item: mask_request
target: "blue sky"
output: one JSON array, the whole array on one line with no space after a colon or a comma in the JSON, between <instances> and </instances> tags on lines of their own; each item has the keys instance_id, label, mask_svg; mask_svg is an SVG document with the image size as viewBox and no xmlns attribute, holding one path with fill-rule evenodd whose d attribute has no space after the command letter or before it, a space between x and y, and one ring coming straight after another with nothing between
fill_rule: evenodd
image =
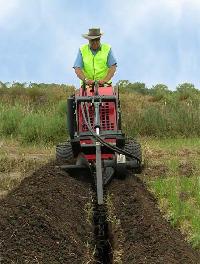
<instances>
[{"instance_id":1,"label":"blue sky","mask_svg":"<svg viewBox=\"0 0 200 264\"><path fill-rule=\"evenodd\" d=\"M89 27L100 27L103 32L102 42L110 43L118 63L118 68L114 80L115 84L118 80L124 80L144 82L150 87L158 83L163 83L173 90L179 83L190 82L200 89L200 0L194 0L106 0L96 1L76 0L72 1L68 0L0 0L0 80L4 82L18 81L23 82L63 83L80 85L72 68L79 46L87 42L80 34L87 33Z\"/></svg>"}]
</instances>

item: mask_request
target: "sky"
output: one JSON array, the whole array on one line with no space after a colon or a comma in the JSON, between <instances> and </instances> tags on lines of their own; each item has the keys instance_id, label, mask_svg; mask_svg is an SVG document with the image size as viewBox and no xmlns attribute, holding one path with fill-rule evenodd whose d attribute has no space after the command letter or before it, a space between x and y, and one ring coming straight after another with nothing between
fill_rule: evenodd
<instances>
[{"instance_id":1,"label":"sky","mask_svg":"<svg viewBox=\"0 0 200 264\"><path fill-rule=\"evenodd\" d=\"M88 41L80 36L88 31L92 27L100 27L103 33L102 42L110 44L118 64L117 71L113 79L114 84L120 80L128 80L132 82L144 82L149 88L161 82L174 90L179 83L190 82L200 89L200 0L103 0L99 1L93 0L0 0L0 81L5 82L20 81L18 82L59 83L72 84L78 87L79 82L72 68L80 46Z\"/></svg>"}]
</instances>

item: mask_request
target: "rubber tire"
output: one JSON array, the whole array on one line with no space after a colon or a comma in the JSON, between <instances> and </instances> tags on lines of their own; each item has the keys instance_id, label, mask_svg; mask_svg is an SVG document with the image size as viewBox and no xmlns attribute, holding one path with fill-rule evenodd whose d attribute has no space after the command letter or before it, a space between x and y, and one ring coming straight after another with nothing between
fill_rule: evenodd
<instances>
[{"instance_id":1,"label":"rubber tire","mask_svg":"<svg viewBox=\"0 0 200 264\"><path fill-rule=\"evenodd\" d=\"M134 169L134 173L141 173L142 167L141 165L142 161L142 152L140 142L139 144L136 140L130 139L132 140L127 140L125 143L124 150L128 151L129 152L138 159L139 159L140 163L140 166L136 169ZM129 160L132 158L126 158Z\"/></svg>"},{"instance_id":2,"label":"rubber tire","mask_svg":"<svg viewBox=\"0 0 200 264\"><path fill-rule=\"evenodd\" d=\"M142 161L142 154L141 147L140 142L139 144L136 140L130 139L132 140L127 140L125 143L124 150L128 151L128 152L132 153L132 155L139 159L141 163Z\"/></svg>"},{"instance_id":3,"label":"rubber tire","mask_svg":"<svg viewBox=\"0 0 200 264\"><path fill-rule=\"evenodd\" d=\"M68 140L67 142L61 143L56 146L56 159L57 161L68 162L72 160L74 158L71 144Z\"/></svg>"},{"instance_id":4,"label":"rubber tire","mask_svg":"<svg viewBox=\"0 0 200 264\"><path fill-rule=\"evenodd\" d=\"M123 151L124 150L131 153L134 156L139 159L140 163L141 165L142 160L142 157L141 146L136 140L130 139L125 141L125 146L123 147ZM118 165L116 169L116 173L115 174L117 178L122 180L126 178L126 177L129 173L129 171L122 165ZM139 167L135 169L133 169L133 173L136 174L137 174L141 173L142 169L142 166L140 165ZM127 157L126 158L127 160L131 160L131 158Z\"/></svg>"}]
</instances>

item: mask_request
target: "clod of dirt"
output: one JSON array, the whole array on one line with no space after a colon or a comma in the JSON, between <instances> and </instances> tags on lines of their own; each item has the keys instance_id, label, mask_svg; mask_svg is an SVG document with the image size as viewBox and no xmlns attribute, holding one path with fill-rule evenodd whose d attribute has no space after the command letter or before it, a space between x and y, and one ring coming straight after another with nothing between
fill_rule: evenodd
<instances>
[{"instance_id":1,"label":"clod of dirt","mask_svg":"<svg viewBox=\"0 0 200 264\"><path fill-rule=\"evenodd\" d=\"M191 163L193 162L188 161L184 161L180 163L179 168L179 175L183 176L190 177L192 176L195 169L194 166L195 165Z\"/></svg>"},{"instance_id":2,"label":"clod of dirt","mask_svg":"<svg viewBox=\"0 0 200 264\"><path fill-rule=\"evenodd\" d=\"M180 200L182 201L186 201L191 197L191 193L189 192L182 192L184 191L180 192L179 197Z\"/></svg>"},{"instance_id":3,"label":"clod of dirt","mask_svg":"<svg viewBox=\"0 0 200 264\"><path fill-rule=\"evenodd\" d=\"M123 264L131 264L135 263L140 264L196 264L200 263L200 252L194 250L188 245L179 231L174 229L170 225L162 216L156 204L156 201L153 197L147 190L142 182L134 176L130 177L124 181L120 181L114 180L109 187L109 191L113 194L112 197L116 215L120 221L122 230L124 235L123 254L122 258Z\"/></svg>"},{"instance_id":4,"label":"clod of dirt","mask_svg":"<svg viewBox=\"0 0 200 264\"><path fill-rule=\"evenodd\" d=\"M196 155L196 151L194 151L190 149L185 148L177 151L177 155L183 157L181 158L186 157L187 157L191 155Z\"/></svg>"},{"instance_id":5,"label":"clod of dirt","mask_svg":"<svg viewBox=\"0 0 200 264\"><path fill-rule=\"evenodd\" d=\"M13 263L39 263L43 264L74 263L80 264L87 260L87 242L91 240L92 233L91 226L86 222L84 209L86 204L89 200L89 185L70 177L60 175L54 163L46 165L37 171L30 177L25 178L17 189L13 191L5 198L0 203L0 264Z\"/></svg>"},{"instance_id":6,"label":"clod of dirt","mask_svg":"<svg viewBox=\"0 0 200 264\"><path fill-rule=\"evenodd\" d=\"M150 177L154 178L158 177L158 178L166 176L169 169L168 168L165 164L153 164L155 165L150 165L144 168L143 173L141 174L148 176L146 177Z\"/></svg>"}]
</instances>

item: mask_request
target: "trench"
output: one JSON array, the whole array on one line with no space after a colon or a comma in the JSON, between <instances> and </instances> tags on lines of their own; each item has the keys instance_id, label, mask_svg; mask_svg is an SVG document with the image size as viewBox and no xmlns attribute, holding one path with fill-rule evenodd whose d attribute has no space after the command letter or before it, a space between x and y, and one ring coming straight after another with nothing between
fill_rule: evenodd
<instances>
[{"instance_id":1,"label":"trench","mask_svg":"<svg viewBox=\"0 0 200 264\"><path fill-rule=\"evenodd\" d=\"M107 219L107 209L105 204L99 206L95 200L93 215L94 231L94 241L96 250L95 251L95 257L96 263L106 264L110 264L113 263L113 256L112 247L111 234L109 229L109 225Z\"/></svg>"}]
</instances>

